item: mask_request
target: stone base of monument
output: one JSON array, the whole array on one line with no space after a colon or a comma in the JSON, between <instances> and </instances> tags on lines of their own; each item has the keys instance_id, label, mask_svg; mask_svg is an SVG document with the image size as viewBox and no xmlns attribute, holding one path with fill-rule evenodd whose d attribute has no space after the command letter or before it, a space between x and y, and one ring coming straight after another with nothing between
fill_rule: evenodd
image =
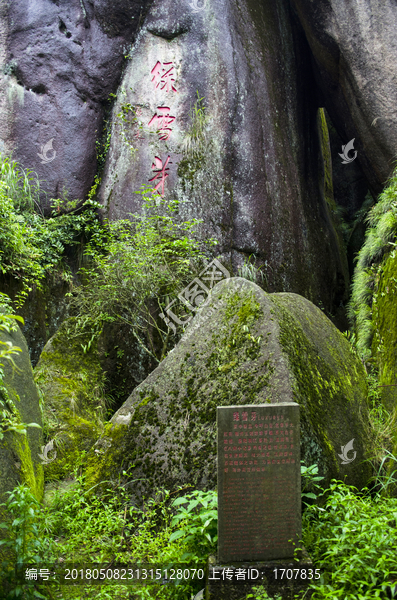
<instances>
[{"instance_id":1,"label":"stone base of monument","mask_svg":"<svg viewBox=\"0 0 397 600\"><path fill-rule=\"evenodd\" d=\"M252 561L236 562L225 564L219 564L214 556L209 556L206 573L206 586L204 596L205 600L244 600L247 594L252 593L254 587L263 586L270 598L280 598L284 600L293 600L298 593L307 600L311 598L311 593L308 589L311 582L319 579L320 571L315 569L307 552L303 547L299 562L292 559L284 559L256 562Z\"/></svg>"}]
</instances>

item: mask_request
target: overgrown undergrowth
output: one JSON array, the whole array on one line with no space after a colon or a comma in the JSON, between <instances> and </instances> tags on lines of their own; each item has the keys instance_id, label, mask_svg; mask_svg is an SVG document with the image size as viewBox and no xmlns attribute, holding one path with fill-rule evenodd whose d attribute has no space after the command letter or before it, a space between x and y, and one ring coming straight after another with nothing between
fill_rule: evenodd
<instances>
[{"instance_id":1,"label":"overgrown undergrowth","mask_svg":"<svg viewBox=\"0 0 397 600\"><path fill-rule=\"evenodd\" d=\"M369 357L373 334L372 311L372 303L382 267L388 255L396 245L395 243L397 231L397 172L396 170L380 197L378 201L369 211L366 220L369 226L363 246L358 254L354 277L353 278L351 299L349 305L349 315L355 334L357 347L361 355Z\"/></svg>"},{"instance_id":2,"label":"overgrown undergrowth","mask_svg":"<svg viewBox=\"0 0 397 600\"><path fill-rule=\"evenodd\" d=\"M6 546L11 553L0 569L4 592L2 598L77 600L87 599L188 600L204 586L203 576L195 581L181 579L176 586L162 580L150 585L128 585L112 584L71 586L15 580L15 564L29 564L33 570L54 563L72 563L89 568L95 563L110 567L121 564L151 563L152 568L184 564L189 567L204 568L208 555L216 553L217 537L217 496L215 491L201 492L186 488L173 491L160 490L140 507L132 505L127 487L113 485L100 495L84 491L84 476L79 465L75 471L75 479L62 491L56 488L47 493L45 504L40 505L25 486L18 486L11 494L6 508L11 519L2 526L6 534ZM317 497L318 485L317 469L313 467L301 469L306 483L314 483L315 493L305 493L303 521L303 541L316 567L323 571L321 582L312 584L313 600L336 600L392 598L397 580L397 515L396 478L388 476L387 485L378 485L378 492L370 494L368 490L359 491L340 482L333 481L329 489L321 492L324 500L319 503ZM259 600L267 598L266 592L259 587L249 598Z\"/></svg>"}]
</instances>

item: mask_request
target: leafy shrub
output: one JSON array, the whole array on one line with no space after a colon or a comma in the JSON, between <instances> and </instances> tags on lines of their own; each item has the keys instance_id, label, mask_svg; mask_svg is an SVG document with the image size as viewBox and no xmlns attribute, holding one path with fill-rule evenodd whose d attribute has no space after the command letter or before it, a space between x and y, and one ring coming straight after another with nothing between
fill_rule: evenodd
<instances>
[{"instance_id":1,"label":"leafy shrub","mask_svg":"<svg viewBox=\"0 0 397 600\"><path fill-rule=\"evenodd\" d=\"M50 200L53 209L51 218L45 218L40 209L40 186L38 181L29 170L25 171L16 163L0 155L0 272L4 275L10 275L21 283L21 288L16 297L16 307L21 307L33 289L42 289L44 280L57 276L66 281L71 281L71 272L66 260L67 248L79 246L102 228L95 212L100 205L92 199L100 180L96 180L88 198L84 203L57 199Z\"/></svg>"},{"instance_id":2,"label":"leafy shrub","mask_svg":"<svg viewBox=\"0 0 397 600\"><path fill-rule=\"evenodd\" d=\"M318 465L314 464L308 467L307 468L301 460L301 466L302 488L301 494L303 503L307 506L309 502L306 502L306 499L313 500L315 501L317 499L317 495L314 490L320 490L321 488L319 484L324 478L318 475Z\"/></svg>"},{"instance_id":3,"label":"leafy shrub","mask_svg":"<svg viewBox=\"0 0 397 600\"><path fill-rule=\"evenodd\" d=\"M324 492L327 498L324 508L315 505L308 507L303 516L303 542L316 566L324 570L324 580L322 585L311 584L314 591L313 600L344 600L348 598L357 598L361 600L372 600L376 598L386 597L385 592L397 578L397 561L396 557L397 539L397 498L387 498L377 495L374 499L367 493L358 494L355 488L333 480L329 489Z\"/></svg>"},{"instance_id":4,"label":"leafy shrub","mask_svg":"<svg viewBox=\"0 0 397 600\"><path fill-rule=\"evenodd\" d=\"M172 519L171 526L178 524L180 528L170 536L170 542L179 539L188 550L180 557L180 562L187 560L194 564L201 564L205 563L210 553L214 551L218 537L217 532L217 523L218 519L217 506L217 494L213 491L206 492L198 491L194 491L187 495L176 499L172 504L173 507L178 507L176 515Z\"/></svg>"},{"instance_id":5,"label":"leafy shrub","mask_svg":"<svg viewBox=\"0 0 397 600\"><path fill-rule=\"evenodd\" d=\"M110 321L128 324L140 346L158 362L164 357L170 332L164 324L159 323L159 314L170 301L170 297L178 294L192 277L192 273L198 268L199 261L205 257L195 233L199 220L181 222L178 218L179 205L177 201L166 201L151 188L143 188L140 192L143 201L142 214L131 215L131 219L104 223L104 227L100 235L94 236L84 252L90 260L90 266L81 270L84 280L82 285L73 289L72 307L79 316L79 328L81 323L93 329L105 321Z\"/></svg>"},{"instance_id":6,"label":"leafy shrub","mask_svg":"<svg viewBox=\"0 0 397 600\"><path fill-rule=\"evenodd\" d=\"M2 582L2 589L7 592L6 598L14 598L21 597L27 600L46 597L41 594L34 582L25 582L22 566L27 564L38 565L43 561L49 561L52 555L52 541L45 536L43 529L43 521L40 517L41 508L39 503L26 485L20 484L11 492L6 492L9 496L7 502L0 505L5 507L8 520L0 525L6 534L6 539L0 540L0 545L9 551L8 557L0 567L0 582Z\"/></svg>"}]
</instances>

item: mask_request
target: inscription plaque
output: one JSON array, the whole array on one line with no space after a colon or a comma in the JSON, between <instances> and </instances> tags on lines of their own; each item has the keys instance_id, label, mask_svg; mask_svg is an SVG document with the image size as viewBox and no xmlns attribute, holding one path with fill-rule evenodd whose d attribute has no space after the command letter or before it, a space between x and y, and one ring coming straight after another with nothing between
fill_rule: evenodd
<instances>
[{"instance_id":1,"label":"inscription plaque","mask_svg":"<svg viewBox=\"0 0 397 600\"><path fill-rule=\"evenodd\" d=\"M220 563L231 561L259 561L293 557L295 545L301 537L301 497L299 405L295 403L280 403L276 404L217 407L218 451L218 558Z\"/></svg>"}]
</instances>

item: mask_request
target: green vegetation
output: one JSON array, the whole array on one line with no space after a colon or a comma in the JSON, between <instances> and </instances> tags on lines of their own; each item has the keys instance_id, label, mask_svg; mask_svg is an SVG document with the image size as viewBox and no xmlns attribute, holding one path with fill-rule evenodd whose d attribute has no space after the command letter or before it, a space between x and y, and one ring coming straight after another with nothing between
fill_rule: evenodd
<instances>
[{"instance_id":1,"label":"green vegetation","mask_svg":"<svg viewBox=\"0 0 397 600\"><path fill-rule=\"evenodd\" d=\"M72 247L80 247L101 229L96 213L99 204L92 199L99 181L97 179L87 200L83 202L55 199L49 200L52 207L51 217L45 218L39 209L40 203L40 186L36 176L30 170L23 170L16 162L0 156L0 272L17 280L21 287L15 298L16 308L22 306L33 289L43 290L43 285L58 278L70 283L72 275L66 258L68 249Z\"/></svg>"},{"instance_id":2,"label":"green vegetation","mask_svg":"<svg viewBox=\"0 0 397 600\"><path fill-rule=\"evenodd\" d=\"M303 542L316 566L325 570L321 584L311 584L314 591L313 600L346 600L352 598L363 600L371 600L378 598L397 597L397 594L386 596L387 590L393 588L397 578L397 497L385 497L379 494L372 498L366 489L360 495L356 489L347 486L341 482L333 481L329 489L324 492L326 502L324 508L317 505L308 507L303 516Z\"/></svg>"},{"instance_id":3,"label":"green vegetation","mask_svg":"<svg viewBox=\"0 0 397 600\"><path fill-rule=\"evenodd\" d=\"M98 345L105 323L127 324L144 352L160 363L169 349L171 335L157 315L186 286L207 255L196 234L197 220L181 221L178 201L167 202L149 187L141 189L142 213L127 220L100 223L94 198L100 181L97 177L86 202L51 199L52 215L45 218L40 209L40 186L35 174L0 156L0 273L21 282L14 306L21 307L31 291L40 290L54 277L70 283L70 307L73 314L62 326L50 352L45 352L36 377L40 385L48 387L46 434L58 436L66 447L65 424L70 425L71 448L63 456L60 444L58 460L46 472L55 481L42 504L27 485L18 485L1 506L8 517L0 526L5 536L0 545L6 552L0 568L1 593L8 599L127 599L188 600L203 587L203 581L178 580L176 585L133 586L113 585L71 587L22 581L20 565L28 563L33 567L57 561L120 563L184 564L204 569L207 557L217 551L217 492L193 490L193 485L174 490L153 489L138 507L130 498L137 482L122 470L118 482L112 456L105 456L94 474L87 467L84 442L90 447L102 432L104 441L111 428L107 422L106 378L99 364ZM397 538L396 459L391 452L396 420L382 405L375 368L367 375L372 429L375 433L371 470L377 473L372 489L360 491L334 480L320 495L318 465L302 466L303 542L317 567L325 571L320 585L312 584L314 600L397 598L392 588L397 578ZM393 344L377 323L391 308L396 254L397 208L397 172L368 217L370 228L358 259L350 311L354 324L352 352L369 359L372 352L392 382L394 364L384 358ZM213 333L213 347L202 379L191 369L188 355L176 377L189 373L186 400L207 402L207 414L232 396L252 398L265 387L274 369L269 358L260 376L244 367L260 358L261 338L252 328L264 313L253 295L235 295L227 301L220 330ZM273 309L280 314L280 336L307 401L313 395L335 404L339 397L352 404L356 401L345 390L363 390L366 384L360 370L351 381L341 367L328 371L305 341L299 324L287 313L289 299L277 298ZM39 427L36 423L24 424L2 383L2 361L12 361L21 349L0 341L0 442L8 431L23 439L27 427ZM185 164L204 161L207 120L203 98L198 97L191 111L191 128L184 143ZM141 396L141 407L148 405L148 411L137 410L127 435L142 433L142 420L154 419L152 406L159 398L150 389ZM24 321L12 313L10 301L2 295L0 299L0 331L11 333L15 321ZM239 275L266 286L266 275L249 260L240 268ZM71 248L79 259L81 285L74 284L67 256ZM207 422L197 424L196 440L214 444L215 437ZM123 125L139 125L134 107L126 104L119 115ZM114 451L119 451L126 438L125 425L112 428ZM102 166L110 143L110 131L106 129L98 153ZM259 586L246 599L265 600L269 594ZM192 435L187 405L185 436ZM332 182L326 169L325 191L330 193ZM74 467L74 480L68 483L61 481ZM196 453L197 471L202 469L202 455ZM337 363L336 343L328 348ZM204 384L210 379L216 389L208 391ZM133 455L127 469L136 467ZM112 481L97 481L106 474ZM170 462L181 462L169 453ZM150 433L144 443L151 444ZM385 328L393 332L393 323Z\"/></svg>"},{"instance_id":4,"label":"green vegetation","mask_svg":"<svg viewBox=\"0 0 397 600\"><path fill-rule=\"evenodd\" d=\"M181 561L188 560L192 565L201 566L208 556L211 550L215 547L218 538L217 531L217 523L218 519L217 506L217 497L216 492L212 491L206 492L196 491L181 497L175 499L171 506L175 507L178 506L177 512L171 522L171 526L178 524L180 528L170 536L169 541L172 542L179 539L187 549L180 557Z\"/></svg>"},{"instance_id":5,"label":"green vegetation","mask_svg":"<svg viewBox=\"0 0 397 600\"><path fill-rule=\"evenodd\" d=\"M22 349L9 342L5 342L0 339L0 443L2 441L6 432L13 432L25 435L27 427L32 427L41 428L37 423L22 423L18 411L3 382L4 372L2 368L5 364L1 361L8 360L15 369L16 367L13 357L19 353ZM3 314L2 309L10 310L10 299L5 295L0 292L0 333L5 332L9 333L16 329L15 322L18 321L23 324L23 318L10 314Z\"/></svg>"},{"instance_id":6,"label":"green vegetation","mask_svg":"<svg viewBox=\"0 0 397 600\"><path fill-rule=\"evenodd\" d=\"M36 598L41 598L45 600L47 596L41 594L33 582L24 582L22 566L27 564L39 566L41 562L51 560L54 541L45 536L46 530L46 525L42 515L42 508L35 497L26 485L19 485L11 492L7 492L8 496L7 502L0 506L5 506L10 520L5 523L0 523L0 528L6 531L6 539L0 540L0 546L9 550L8 558L0 566L1 593L8 593L6 598L21 598L25 600L32 600ZM50 598L54 598L51 593Z\"/></svg>"},{"instance_id":7,"label":"green vegetation","mask_svg":"<svg viewBox=\"0 0 397 600\"><path fill-rule=\"evenodd\" d=\"M166 201L151 188L147 187L138 192L142 197L142 214L131 215L131 220L121 220L107 223L101 236L96 236L86 247L85 254L90 260L90 267L80 269L84 279L82 285L72 288L72 307L78 316L77 326L81 331L81 325L93 331L101 330L103 321L129 324L137 341L148 354L158 362L162 360L168 348L170 330L159 322L159 314L167 305L187 284L199 268L200 261L205 258L199 240L194 233L199 220L180 222L178 218L179 205L177 201ZM205 243L210 246L215 242L211 240ZM147 333L145 341L143 332Z\"/></svg>"},{"instance_id":8,"label":"green vegetation","mask_svg":"<svg viewBox=\"0 0 397 600\"><path fill-rule=\"evenodd\" d=\"M372 315L372 306L376 294L380 276L389 254L393 249L397 231L397 171L396 171L374 207L370 209L366 220L369 225L366 235L364 244L359 253L352 286L352 294L349 309L349 315L352 322L359 351L365 357L370 357L370 351L374 330Z\"/></svg>"},{"instance_id":9,"label":"green vegetation","mask_svg":"<svg viewBox=\"0 0 397 600\"><path fill-rule=\"evenodd\" d=\"M151 563L170 568L174 565L187 565L191 568L204 568L208 556L216 552L217 532L217 494L213 491L157 490L138 507L131 502L129 490L124 485L108 486L99 497L85 492L84 475L80 475L84 464L84 452L75 470L75 479L66 487L55 487L47 492L45 504L39 505L25 486L19 486L9 494L5 509L14 518L1 525L7 537L1 542L11 553L2 566L3 581L7 582L8 598L19 597L24 600L39 597L78 600L94 598L129 599L132 591L136 600L188 600L204 586L202 580L186 581L182 578L173 585L154 584L149 586L125 586L117 584L96 586L83 585L76 588L55 583L22 582L16 565L29 563L37 568L42 560L51 565L58 560L88 565L98 562L102 565ZM397 498L389 495L393 489L393 480L390 484L371 496L367 488L361 492L340 482L332 481L329 489L322 491L320 502L306 507L303 514L303 542L315 564L323 573L320 583L312 582L313 600L334 600L388 598L397 577L397 564L395 550L397 543ZM265 600L268 596L264 588L258 587L246 599ZM302 474L307 481L316 477L316 464L308 468L302 467Z\"/></svg>"},{"instance_id":10,"label":"green vegetation","mask_svg":"<svg viewBox=\"0 0 397 600\"><path fill-rule=\"evenodd\" d=\"M205 152L207 141L206 132L206 128L209 120L206 114L206 108L203 102L205 97L200 97L197 90L197 99L189 113L190 119L190 127L184 137L182 144L182 151L187 159L202 159Z\"/></svg>"},{"instance_id":11,"label":"green vegetation","mask_svg":"<svg viewBox=\"0 0 397 600\"><path fill-rule=\"evenodd\" d=\"M266 260L263 267L259 268L255 266L256 261L256 257L253 255L251 255L247 258L245 258L244 263L238 269L237 276L244 278L257 284L264 289L266 289L268 282L267 274L262 268L268 269L268 264Z\"/></svg>"},{"instance_id":12,"label":"green vegetation","mask_svg":"<svg viewBox=\"0 0 397 600\"><path fill-rule=\"evenodd\" d=\"M308 467L304 465L303 461L301 461L302 490L301 494L302 496L302 501L305 506L309 505L314 503L310 501L317 501L317 491L321 489L319 482L325 479L318 475L318 465L314 464ZM307 500L309 500L308 504Z\"/></svg>"},{"instance_id":13,"label":"green vegetation","mask_svg":"<svg viewBox=\"0 0 397 600\"><path fill-rule=\"evenodd\" d=\"M39 584L32 582L23 586L15 564L29 563L37 567L41 559L50 564L59 560L89 565L94 562L111 565L112 561L118 564L132 564L151 563L170 568L174 565L184 565L205 569L206 557L216 550L217 513L215 492L202 493L193 491L183 497L183 489L172 492L162 490L144 502L142 509L131 504L129 491L122 486L106 489L100 497L89 495L84 490L84 475L78 475L80 465L75 468L75 482L62 492L58 488L47 494L46 504L40 506L40 511L34 498L25 487L20 486L12 492L6 506L7 511L13 515L20 515L14 521L1 524L7 535L3 543L12 553L2 567L9 588L7 598L17 597L16 590L24 590L19 595L23 600L37 597L79 600L83 598L113 598L128 599L132 590L136 600L155 598L159 600L188 600L203 587L203 580L181 579L174 584L162 585L161 581L149 587L114 585L68 587L57 584Z\"/></svg>"}]
</instances>

